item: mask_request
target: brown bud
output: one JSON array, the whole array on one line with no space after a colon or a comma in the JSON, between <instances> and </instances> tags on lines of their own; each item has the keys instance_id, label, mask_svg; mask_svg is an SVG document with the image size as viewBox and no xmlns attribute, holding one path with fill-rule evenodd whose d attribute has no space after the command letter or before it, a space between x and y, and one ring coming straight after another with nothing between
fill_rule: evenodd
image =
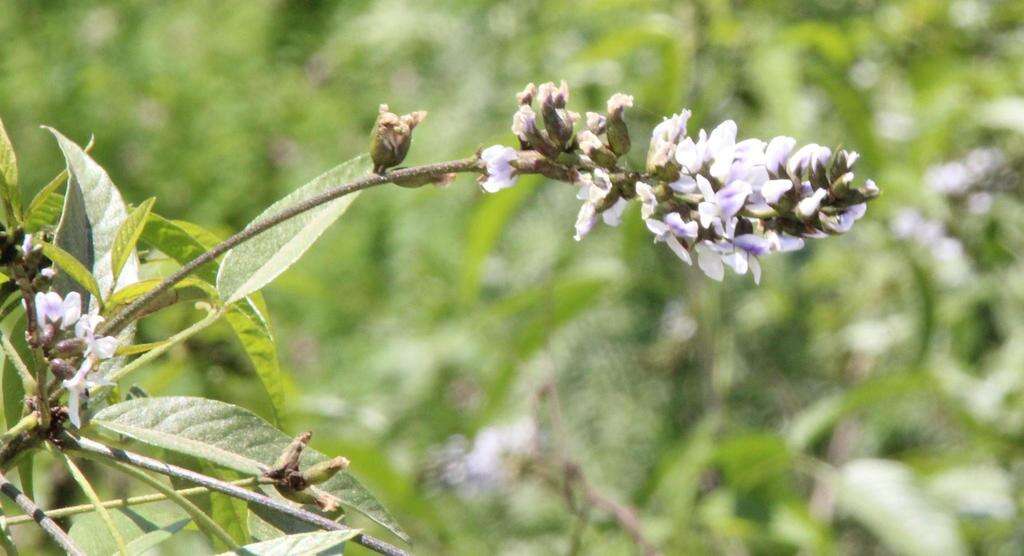
<instances>
[{"instance_id":1,"label":"brown bud","mask_svg":"<svg viewBox=\"0 0 1024 556\"><path fill-rule=\"evenodd\" d=\"M622 156L628 153L631 146L631 142L627 126L623 118L623 113L625 108L633 106L633 97L621 93L617 93L608 100L607 107L607 137L610 149L618 156Z\"/></svg>"},{"instance_id":2,"label":"brown bud","mask_svg":"<svg viewBox=\"0 0 1024 556\"><path fill-rule=\"evenodd\" d=\"M267 472L267 476L279 478L284 476L290 471L297 471L298 467L299 459L303 450L308 443L311 437L311 432L308 431L301 434L292 441L281 454L271 469Z\"/></svg>"},{"instance_id":3,"label":"brown bud","mask_svg":"<svg viewBox=\"0 0 1024 556\"><path fill-rule=\"evenodd\" d=\"M390 111L388 105L382 104L379 108L379 113L372 132L370 149L371 157L374 163L374 172L379 174L392 167L399 165L405 159L411 144L413 129L424 120L427 114L425 111L417 111L401 116Z\"/></svg>"}]
</instances>

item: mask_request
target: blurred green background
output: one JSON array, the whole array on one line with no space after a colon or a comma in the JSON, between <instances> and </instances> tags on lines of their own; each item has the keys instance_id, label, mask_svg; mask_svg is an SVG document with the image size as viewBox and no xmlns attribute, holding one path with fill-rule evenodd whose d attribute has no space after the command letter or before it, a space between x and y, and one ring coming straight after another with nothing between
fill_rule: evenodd
<instances>
[{"instance_id":1,"label":"blurred green background","mask_svg":"<svg viewBox=\"0 0 1024 556\"><path fill-rule=\"evenodd\" d=\"M309 254L265 291L292 386L286 431L314 430L313 447L351 458L354 472L397 515L421 554L632 554L640 550L606 510L576 508L540 476L549 459L530 457L526 442L540 386L554 382L563 408L565 435L554 434L545 416L540 437L578 462L593 488L636 511L646 537L666 554L1020 554L1024 549L1024 279L1024 188L1024 3L1010 0L805 1L435 1L39 2L0 0L0 112L18 151L24 189L30 196L63 166L58 149L39 124L53 125L80 143L96 134L95 156L132 203L157 195L156 211L229 234L296 186L364 150L379 102L401 112L428 109L407 164L463 157L482 145L513 143L509 128L515 94L527 81L569 80L574 110L599 110L614 91L633 93L634 165L641 166L648 132L661 117L691 107L691 131L732 117L745 137L783 134L862 152L858 175L876 179L884 193L850 234L768 259L760 288L739 276L715 284L652 243L634 209L620 229L601 228L577 245L571 238L577 203L572 189L532 178L490 197L464 176L446 189L384 188L365 193ZM226 325L192 340L138 378L150 394L204 394L269 415L269 403ZM160 339L196 318L180 306L146 321L142 339ZM73 488L51 487L43 507L76 501ZM36 474L42 492L62 478Z\"/></svg>"}]
</instances>

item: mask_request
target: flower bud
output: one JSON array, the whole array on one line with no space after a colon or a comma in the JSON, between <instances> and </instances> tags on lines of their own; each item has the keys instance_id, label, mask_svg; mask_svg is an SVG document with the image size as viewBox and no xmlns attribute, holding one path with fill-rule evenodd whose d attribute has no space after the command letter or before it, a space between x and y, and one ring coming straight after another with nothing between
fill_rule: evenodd
<instances>
[{"instance_id":1,"label":"flower bud","mask_svg":"<svg viewBox=\"0 0 1024 556\"><path fill-rule=\"evenodd\" d=\"M607 101L607 110L608 114L607 119L607 137L609 146L614 154L620 157L628 153L631 143L628 130L625 122L623 118L623 113L625 108L633 106L633 97L620 93L616 93Z\"/></svg>"},{"instance_id":2,"label":"flower bud","mask_svg":"<svg viewBox=\"0 0 1024 556\"><path fill-rule=\"evenodd\" d=\"M605 133L607 120L605 116L594 112L586 112L586 122L588 130L595 135L600 135Z\"/></svg>"},{"instance_id":3,"label":"flower bud","mask_svg":"<svg viewBox=\"0 0 1024 556\"><path fill-rule=\"evenodd\" d=\"M62 359L56 358L50 360L49 364L51 372L56 376L62 379L70 379L76 372L76 367Z\"/></svg>"},{"instance_id":4,"label":"flower bud","mask_svg":"<svg viewBox=\"0 0 1024 556\"><path fill-rule=\"evenodd\" d=\"M527 106L532 105L533 100L537 93L537 87L531 82L526 86L522 92L517 93L516 97L518 104Z\"/></svg>"},{"instance_id":5,"label":"flower bud","mask_svg":"<svg viewBox=\"0 0 1024 556\"><path fill-rule=\"evenodd\" d=\"M281 477L287 474L288 471L297 471L299 459L303 450L308 443L311 437L311 432L308 431L301 434L292 441L281 454L272 468L268 471L267 476L274 477Z\"/></svg>"},{"instance_id":6,"label":"flower bud","mask_svg":"<svg viewBox=\"0 0 1024 556\"><path fill-rule=\"evenodd\" d=\"M302 472L302 477L308 484L313 485L323 483L330 479L340 471L348 468L350 462L346 457L338 456L329 460L323 461L313 465Z\"/></svg>"},{"instance_id":7,"label":"flower bud","mask_svg":"<svg viewBox=\"0 0 1024 556\"><path fill-rule=\"evenodd\" d=\"M68 339L57 342L53 349L54 352L61 355L76 355L81 354L85 347L85 343L84 340L77 338L71 338L73 339Z\"/></svg>"},{"instance_id":8,"label":"flower bud","mask_svg":"<svg viewBox=\"0 0 1024 556\"><path fill-rule=\"evenodd\" d=\"M391 112L385 103L379 106L379 113L371 137L370 153L374 164L374 172L380 174L390 168L398 165L405 159L411 144L413 129L425 119L427 113L423 111L417 111L401 116Z\"/></svg>"},{"instance_id":9,"label":"flower bud","mask_svg":"<svg viewBox=\"0 0 1024 556\"><path fill-rule=\"evenodd\" d=\"M613 152L605 146L595 134L588 130L581 132L578 137L580 150L598 165L605 168L615 168L617 162L617 158Z\"/></svg>"},{"instance_id":10,"label":"flower bud","mask_svg":"<svg viewBox=\"0 0 1024 556\"><path fill-rule=\"evenodd\" d=\"M541 107L541 111L544 121L544 125L549 137L559 148L563 148L571 143L573 135L573 129L574 119L572 114L565 109L569 94L567 82L562 81L561 86L557 87L551 82L545 83L540 86L538 92L538 97Z\"/></svg>"}]
</instances>

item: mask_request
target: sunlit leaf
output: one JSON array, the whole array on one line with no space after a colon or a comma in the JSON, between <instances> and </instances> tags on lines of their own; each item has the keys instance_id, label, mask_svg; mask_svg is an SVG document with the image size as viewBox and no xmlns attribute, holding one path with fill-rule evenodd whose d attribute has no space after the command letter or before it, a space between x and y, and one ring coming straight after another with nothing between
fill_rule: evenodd
<instances>
[{"instance_id":1,"label":"sunlit leaf","mask_svg":"<svg viewBox=\"0 0 1024 556\"><path fill-rule=\"evenodd\" d=\"M139 554L158 545L186 526L190 521L182 510L168 501L148 504L110 510L110 514L117 530L125 540L130 554ZM93 512L74 517L69 532L73 541L89 555L109 555L117 553L117 545L99 516Z\"/></svg>"},{"instance_id":2,"label":"sunlit leaf","mask_svg":"<svg viewBox=\"0 0 1024 556\"><path fill-rule=\"evenodd\" d=\"M103 168L77 145L52 128L47 128L53 133L66 159L69 178L63 211L54 242L74 257L93 275L100 291L104 295L138 280L138 261L134 253L130 255L119 277L115 279L111 264L111 255L117 232L127 217L127 210L119 192ZM82 286L70 283L67 279L59 276L54 285L62 294L77 289L86 300L88 292Z\"/></svg>"},{"instance_id":3,"label":"sunlit leaf","mask_svg":"<svg viewBox=\"0 0 1024 556\"><path fill-rule=\"evenodd\" d=\"M152 247L162 252L182 264L186 263L208 251L205 246L177 223L151 212L141 235L141 240ZM217 265L214 261L198 268L194 274L211 284L215 283L217 272Z\"/></svg>"},{"instance_id":4,"label":"sunlit leaf","mask_svg":"<svg viewBox=\"0 0 1024 556\"><path fill-rule=\"evenodd\" d=\"M358 529L348 531L334 531L305 533L287 536L247 545L238 550L222 554L221 556L233 555L286 556L297 554L319 555L340 554L343 543L358 534Z\"/></svg>"},{"instance_id":5,"label":"sunlit leaf","mask_svg":"<svg viewBox=\"0 0 1024 556\"><path fill-rule=\"evenodd\" d=\"M102 299L100 287L90 271L75 257L58 246L53 244L43 244L43 252L61 271L61 273L72 279L75 283L83 288L98 299Z\"/></svg>"},{"instance_id":6,"label":"sunlit leaf","mask_svg":"<svg viewBox=\"0 0 1024 556\"><path fill-rule=\"evenodd\" d=\"M280 368L276 346L266 315L258 309L254 301L248 297L232 305L226 313L225 318L233 329L270 398L274 412L275 420L279 422L285 410L286 404L286 393L289 389L289 383Z\"/></svg>"},{"instance_id":7,"label":"sunlit leaf","mask_svg":"<svg viewBox=\"0 0 1024 556\"><path fill-rule=\"evenodd\" d=\"M131 400L105 408L93 417L92 423L100 429L126 436L151 445L202 459L250 476L260 474L273 464L292 439L248 410L218 401L189 397L163 397ZM392 517L370 493L348 472L342 471L319 487L337 497L345 504L358 510L403 538L407 538ZM308 449L303 452L302 467L328 458L314 450Z\"/></svg>"},{"instance_id":8,"label":"sunlit leaf","mask_svg":"<svg viewBox=\"0 0 1024 556\"><path fill-rule=\"evenodd\" d=\"M135 246L142 232L150 212L156 200L155 198L150 198L132 210L117 231L111 252L112 264L112 271L115 278L119 275L124 265L135 250Z\"/></svg>"},{"instance_id":9,"label":"sunlit leaf","mask_svg":"<svg viewBox=\"0 0 1024 556\"><path fill-rule=\"evenodd\" d=\"M283 272L301 256L331 224L343 214L355 198L357 194L350 194L299 215L278 225L229 251L226 255L217 277L217 287L226 303L231 303L259 290ZM367 174L371 168L370 158L362 155L340 165L311 181L272 205L253 221L258 222L279 213L284 209L310 198L332 187L352 181Z\"/></svg>"},{"instance_id":10,"label":"sunlit leaf","mask_svg":"<svg viewBox=\"0 0 1024 556\"><path fill-rule=\"evenodd\" d=\"M16 157L13 147L4 127L2 120L0 120L0 196L2 196L7 215L7 220L9 227L14 222L20 221L21 215L21 208L20 191L18 185L18 170Z\"/></svg>"}]
</instances>

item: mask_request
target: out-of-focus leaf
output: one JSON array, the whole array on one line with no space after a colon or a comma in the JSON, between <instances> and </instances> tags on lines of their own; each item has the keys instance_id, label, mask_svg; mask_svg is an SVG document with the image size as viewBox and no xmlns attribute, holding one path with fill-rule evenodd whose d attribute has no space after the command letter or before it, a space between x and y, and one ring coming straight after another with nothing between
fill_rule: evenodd
<instances>
[{"instance_id":1,"label":"out-of-focus leaf","mask_svg":"<svg viewBox=\"0 0 1024 556\"><path fill-rule=\"evenodd\" d=\"M229 251L226 255L218 273L216 285L225 303L231 303L259 290L283 272L303 254L327 228L343 214L356 197L355 193L337 199L299 215L278 225ZM350 182L368 173L372 167L368 156L362 155L340 165L311 181L272 205L252 222L258 222L273 216L285 209L335 186Z\"/></svg>"},{"instance_id":2,"label":"out-of-focus leaf","mask_svg":"<svg viewBox=\"0 0 1024 556\"><path fill-rule=\"evenodd\" d=\"M249 504L248 521L249 530L254 540L261 541L301 533L320 531L316 526L287 515L276 512L259 504Z\"/></svg>"},{"instance_id":3,"label":"out-of-focus leaf","mask_svg":"<svg viewBox=\"0 0 1024 556\"><path fill-rule=\"evenodd\" d=\"M105 408L95 415L92 422L96 427L117 434L121 434L148 444L202 459L251 476L260 474L273 464L291 441L289 437L256 415L240 407L208 399L187 397L162 397L131 400ZM337 497L345 504L351 506L404 539L408 538L385 508L348 472L342 471L319 487ZM303 451L302 468L328 458L311 449Z\"/></svg>"},{"instance_id":4,"label":"out-of-focus leaf","mask_svg":"<svg viewBox=\"0 0 1024 556\"><path fill-rule=\"evenodd\" d=\"M787 471L790 467L792 458L788 448L782 438L771 434L751 434L749 435L740 435L720 441L717 445L714 460L722 469L727 481L731 486L741 489L751 489L776 476Z\"/></svg>"},{"instance_id":5,"label":"out-of-focus leaf","mask_svg":"<svg viewBox=\"0 0 1024 556\"><path fill-rule=\"evenodd\" d=\"M537 176L530 176L520 180L517 186L485 197L476 208L470 220L466 236L467 237L460 283L461 296L464 302L474 302L478 296L482 271L485 262L498 240L503 229L511 217L544 180Z\"/></svg>"},{"instance_id":6,"label":"out-of-focus leaf","mask_svg":"<svg viewBox=\"0 0 1024 556\"><path fill-rule=\"evenodd\" d=\"M151 197L132 210L117 231L112 248L112 271L115 278L119 275L124 265L132 254L154 204L156 199Z\"/></svg>"},{"instance_id":7,"label":"out-of-focus leaf","mask_svg":"<svg viewBox=\"0 0 1024 556\"><path fill-rule=\"evenodd\" d=\"M318 555L341 554L343 543L360 533L357 529L348 531L331 531L296 534L244 546L240 550L224 553L220 556L236 555L281 556L288 556L297 554L310 555Z\"/></svg>"},{"instance_id":8,"label":"out-of-focus leaf","mask_svg":"<svg viewBox=\"0 0 1024 556\"><path fill-rule=\"evenodd\" d=\"M894 461L873 459L862 459L851 462L840 468L837 479L837 504L840 509L861 523L895 553L913 556L949 555L953 556L968 553L954 517L923 489L912 471L902 464Z\"/></svg>"},{"instance_id":9,"label":"out-of-focus leaf","mask_svg":"<svg viewBox=\"0 0 1024 556\"><path fill-rule=\"evenodd\" d=\"M980 113L982 121L990 127L1009 130L1024 134L1024 97L1005 97L991 102L981 108Z\"/></svg>"},{"instance_id":10,"label":"out-of-focus leaf","mask_svg":"<svg viewBox=\"0 0 1024 556\"><path fill-rule=\"evenodd\" d=\"M62 216L56 234L55 243L89 269L97 284L99 292L111 292L128 284L138 281L138 261L134 253L130 254L119 277L115 278L111 264L111 256L117 232L127 217L127 210L119 192L103 168L77 145L52 128L48 128L55 137L66 159L69 179ZM87 299L89 293L81 286L70 283L66 278L59 276L55 281L55 288L63 294L76 289Z\"/></svg>"},{"instance_id":11,"label":"out-of-focus leaf","mask_svg":"<svg viewBox=\"0 0 1024 556\"><path fill-rule=\"evenodd\" d=\"M248 297L232 305L226 313L225 317L237 336L244 350L249 358L271 401L274 414L275 422L280 422L286 408L286 393L289 389L287 378L281 371L276 346L267 317L257 307L253 300Z\"/></svg>"},{"instance_id":12,"label":"out-of-focus leaf","mask_svg":"<svg viewBox=\"0 0 1024 556\"><path fill-rule=\"evenodd\" d=\"M93 505L94 511L107 529L108 534L113 538L118 549L116 552L122 556L127 556L129 553L126 546L126 542L118 530L114 522L108 509L102 505L102 501L89 480L77 465L65 454L61 453L60 456L69 472L87 498Z\"/></svg>"},{"instance_id":13,"label":"out-of-focus leaf","mask_svg":"<svg viewBox=\"0 0 1024 556\"><path fill-rule=\"evenodd\" d=\"M110 511L111 516L117 530L126 541L130 554L139 554L156 546L187 525L190 521L184 513L174 504L167 502L155 503L116 509ZM68 533L78 546L89 555L108 555L116 553L117 545L98 515L93 512L72 518L72 525Z\"/></svg>"},{"instance_id":14,"label":"out-of-focus leaf","mask_svg":"<svg viewBox=\"0 0 1024 556\"><path fill-rule=\"evenodd\" d=\"M18 170L16 157L13 147L4 127L2 120L0 120L0 194L3 198L5 208L8 212L6 221L10 227L21 219L21 208L20 191L18 187Z\"/></svg>"},{"instance_id":15,"label":"out-of-focus leaf","mask_svg":"<svg viewBox=\"0 0 1024 556\"><path fill-rule=\"evenodd\" d=\"M65 275L70 278L78 285L84 288L97 299L102 299L102 295L96 280L90 271L79 260L69 253L55 244L43 244L43 253L56 264Z\"/></svg>"},{"instance_id":16,"label":"out-of-focus leaf","mask_svg":"<svg viewBox=\"0 0 1024 556\"><path fill-rule=\"evenodd\" d=\"M961 515L966 517L1011 520L1017 515L1017 508L1013 497L1014 487L1009 474L999 467L988 465L980 465L968 467L960 467L946 470L928 477L925 482L928 492Z\"/></svg>"}]
</instances>

